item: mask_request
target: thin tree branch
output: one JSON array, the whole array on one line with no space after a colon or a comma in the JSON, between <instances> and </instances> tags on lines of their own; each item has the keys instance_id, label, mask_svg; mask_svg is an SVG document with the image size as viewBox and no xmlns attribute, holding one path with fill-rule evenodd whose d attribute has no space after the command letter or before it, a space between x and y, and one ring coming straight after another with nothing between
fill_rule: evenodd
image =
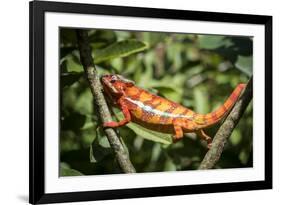
<instances>
[{"instance_id":1,"label":"thin tree branch","mask_svg":"<svg viewBox=\"0 0 281 205\"><path fill-rule=\"evenodd\" d=\"M91 91L98 109L99 116L102 123L112 121L111 115L102 92L102 86L100 82L97 70L94 65L94 61L91 54L91 49L89 45L87 30L76 30L77 37L80 54L80 60L82 64L87 77L88 81L90 85ZM119 165L123 172L128 173L136 173L135 169L130 160L128 154L122 144L117 134L114 129L110 128L106 128L105 133L110 144L115 154Z\"/></svg>"},{"instance_id":2,"label":"thin tree branch","mask_svg":"<svg viewBox=\"0 0 281 205\"><path fill-rule=\"evenodd\" d=\"M241 96L235 105L232 110L226 118L226 119L220 127L215 136L212 143L212 146L205 156L199 167L199 169L210 169L214 167L214 166L220 158L221 155L225 144L227 140L230 136L246 109L249 103L251 102L252 98L252 77L247 84L247 85Z\"/></svg>"}]
</instances>

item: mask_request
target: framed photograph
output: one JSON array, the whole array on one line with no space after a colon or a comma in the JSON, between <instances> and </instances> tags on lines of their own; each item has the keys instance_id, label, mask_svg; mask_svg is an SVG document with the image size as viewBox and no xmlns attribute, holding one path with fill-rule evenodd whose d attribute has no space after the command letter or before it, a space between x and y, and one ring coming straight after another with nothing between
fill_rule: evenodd
<instances>
[{"instance_id":1,"label":"framed photograph","mask_svg":"<svg viewBox=\"0 0 281 205\"><path fill-rule=\"evenodd\" d=\"M84 4L32 1L30 5L30 203L34 204L161 196L264 189L272 189L272 16L207 12Z\"/></svg>"}]
</instances>

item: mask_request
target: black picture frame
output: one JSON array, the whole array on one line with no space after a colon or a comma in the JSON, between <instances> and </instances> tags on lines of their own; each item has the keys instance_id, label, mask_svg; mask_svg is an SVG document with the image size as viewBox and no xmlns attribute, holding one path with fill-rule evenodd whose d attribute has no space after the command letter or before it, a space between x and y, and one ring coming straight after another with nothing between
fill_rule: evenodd
<instances>
[{"instance_id":1,"label":"black picture frame","mask_svg":"<svg viewBox=\"0 0 281 205\"><path fill-rule=\"evenodd\" d=\"M249 190L272 189L272 17L270 16L239 14L191 11L132 7L85 4L37 1L34 1L29 4L30 18L30 29L29 33L30 51L30 106L29 110L30 120L30 139L29 150L30 154L29 177L29 202L33 204L82 201L114 199L145 197L206 193L237 191ZM201 21L235 23L259 24L265 26L265 102L265 180L261 181L254 181L231 183L208 184L192 185L129 189L98 191L86 191L66 193L45 193L44 152L44 133L45 129L44 124L45 101L44 64L44 24L44 14L47 12L75 13L120 16L143 17L169 19L196 20Z\"/></svg>"}]
</instances>

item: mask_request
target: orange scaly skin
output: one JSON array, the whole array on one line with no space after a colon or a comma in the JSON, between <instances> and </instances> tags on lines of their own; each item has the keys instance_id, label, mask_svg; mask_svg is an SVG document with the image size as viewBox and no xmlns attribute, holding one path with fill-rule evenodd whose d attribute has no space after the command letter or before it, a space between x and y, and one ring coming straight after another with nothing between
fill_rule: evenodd
<instances>
[{"instance_id":1,"label":"orange scaly skin","mask_svg":"<svg viewBox=\"0 0 281 205\"><path fill-rule=\"evenodd\" d=\"M221 106L216 110L207 114L199 114L181 105L164 98L160 97L138 87L134 85L134 82L126 79L119 75L104 75L102 78L102 82L104 90L109 100L116 106L120 108L123 113L125 118L119 122L110 122L104 123L103 127L117 127L122 126L131 121L139 124L149 129L166 133L170 133L174 134L173 138L175 141L180 139L183 137L183 133L195 132L200 138L206 140L210 149L212 139L208 135L204 133L203 129L211 126L219 122L231 109L236 102L244 88L246 84L239 84L222 106Z\"/></svg>"}]
</instances>

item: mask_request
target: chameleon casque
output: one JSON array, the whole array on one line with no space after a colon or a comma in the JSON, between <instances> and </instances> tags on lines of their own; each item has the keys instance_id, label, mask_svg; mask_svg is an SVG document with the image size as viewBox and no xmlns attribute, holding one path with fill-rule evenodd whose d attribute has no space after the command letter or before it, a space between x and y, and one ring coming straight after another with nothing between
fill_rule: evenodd
<instances>
[{"instance_id":1,"label":"chameleon casque","mask_svg":"<svg viewBox=\"0 0 281 205\"><path fill-rule=\"evenodd\" d=\"M102 76L101 80L105 94L109 101L115 106L121 109L124 116L124 119L118 122L107 122L102 125L105 127L109 127L113 128L122 126L132 121L146 128L164 133L169 133L173 134L174 142L182 138L184 133L194 132L202 139L208 142L208 148L211 147L212 138L207 135L203 130L219 122L231 109L238 99L246 84L239 84L225 102L216 110L207 114L199 114L179 104L151 93L139 87L137 87L133 81L126 79L120 75L115 74L113 75L106 75Z\"/></svg>"}]
</instances>

